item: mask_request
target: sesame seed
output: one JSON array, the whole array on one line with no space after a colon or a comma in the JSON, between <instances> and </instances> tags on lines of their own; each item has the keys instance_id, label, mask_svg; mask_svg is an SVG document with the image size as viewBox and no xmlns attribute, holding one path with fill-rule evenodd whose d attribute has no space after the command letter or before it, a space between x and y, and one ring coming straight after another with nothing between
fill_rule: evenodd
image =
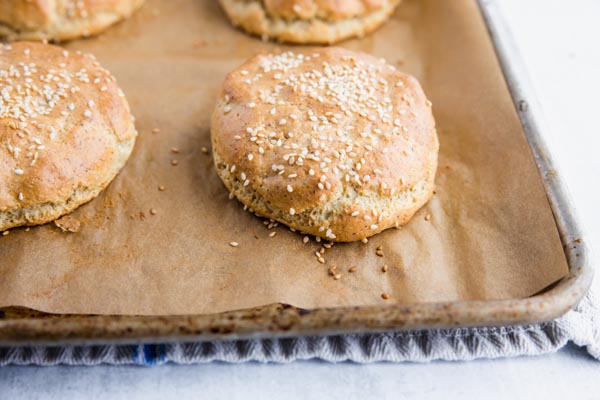
<instances>
[{"instance_id":1,"label":"sesame seed","mask_svg":"<svg viewBox=\"0 0 600 400\"><path fill-rule=\"evenodd\" d=\"M341 274L337 273L339 274L336 274L333 276L334 280L340 280L341 278Z\"/></svg>"},{"instance_id":2,"label":"sesame seed","mask_svg":"<svg viewBox=\"0 0 600 400\"><path fill-rule=\"evenodd\" d=\"M292 216L296 214L294 213L296 213L294 208L290 208L289 211L290 215L292 215Z\"/></svg>"},{"instance_id":3,"label":"sesame seed","mask_svg":"<svg viewBox=\"0 0 600 400\"><path fill-rule=\"evenodd\" d=\"M353 217L357 217L359 214L359 212L357 211L355 211L351 213L352 218Z\"/></svg>"},{"instance_id":4,"label":"sesame seed","mask_svg":"<svg viewBox=\"0 0 600 400\"><path fill-rule=\"evenodd\" d=\"M373 230L374 230L378 229L378 225L376 224L372 224L371 226L370 224L370 229Z\"/></svg>"},{"instance_id":5,"label":"sesame seed","mask_svg":"<svg viewBox=\"0 0 600 400\"><path fill-rule=\"evenodd\" d=\"M209 153L208 148L206 147L202 147L201 149L202 153L207 154Z\"/></svg>"},{"instance_id":6,"label":"sesame seed","mask_svg":"<svg viewBox=\"0 0 600 400\"><path fill-rule=\"evenodd\" d=\"M382 299L387 300L390 298L390 295L386 293L382 293L381 295Z\"/></svg>"},{"instance_id":7,"label":"sesame seed","mask_svg":"<svg viewBox=\"0 0 600 400\"><path fill-rule=\"evenodd\" d=\"M23 196L22 192L19 192L18 195L18 200L21 201L22 201L24 197Z\"/></svg>"},{"instance_id":8,"label":"sesame seed","mask_svg":"<svg viewBox=\"0 0 600 400\"><path fill-rule=\"evenodd\" d=\"M251 162L254 157L254 155L252 154L248 154L247 159L248 157L249 162L250 160Z\"/></svg>"},{"instance_id":9,"label":"sesame seed","mask_svg":"<svg viewBox=\"0 0 600 400\"><path fill-rule=\"evenodd\" d=\"M11 232L7 230L2 232L2 236L8 236L10 233Z\"/></svg>"},{"instance_id":10,"label":"sesame seed","mask_svg":"<svg viewBox=\"0 0 600 400\"><path fill-rule=\"evenodd\" d=\"M368 238L362 238L361 241L363 244L367 244L368 242Z\"/></svg>"},{"instance_id":11,"label":"sesame seed","mask_svg":"<svg viewBox=\"0 0 600 400\"><path fill-rule=\"evenodd\" d=\"M425 219L426 221L430 221L431 217L431 216L430 214L426 214Z\"/></svg>"},{"instance_id":12,"label":"sesame seed","mask_svg":"<svg viewBox=\"0 0 600 400\"><path fill-rule=\"evenodd\" d=\"M165 191L166 189L164 185L159 185L158 190L161 191Z\"/></svg>"},{"instance_id":13,"label":"sesame seed","mask_svg":"<svg viewBox=\"0 0 600 400\"><path fill-rule=\"evenodd\" d=\"M24 171L23 170L19 168L15 168L14 171L15 174L19 175L23 175Z\"/></svg>"},{"instance_id":14,"label":"sesame seed","mask_svg":"<svg viewBox=\"0 0 600 400\"><path fill-rule=\"evenodd\" d=\"M382 270L382 272L386 273L388 270L388 265L383 265Z\"/></svg>"},{"instance_id":15,"label":"sesame seed","mask_svg":"<svg viewBox=\"0 0 600 400\"><path fill-rule=\"evenodd\" d=\"M227 105L225 106L224 106L223 110L226 115L228 113L231 112L232 109L231 106Z\"/></svg>"},{"instance_id":16,"label":"sesame seed","mask_svg":"<svg viewBox=\"0 0 600 400\"><path fill-rule=\"evenodd\" d=\"M153 134L158 134L160 131L160 129L158 128L153 128L152 131Z\"/></svg>"},{"instance_id":17,"label":"sesame seed","mask_svg":"<svg viewBox=\"0 0 600 400\"><path fill-rule=\"evenodd\" d=\"M349 268L348 272L352 273L356 272L357 268L354 266L350 268Z\"/></svg>"},{"instance_id":18,"label":"sesame seed","mask_svg":"<svg viewBox=\"0 0 600 400\"><path fill-rule=\"evenodd\" d=\"M291 185L287 185L287 191L291 193L292 191L293 193L293 187Z\"/></svg>"},{"instance_id":19,"label":"sesame seed","mask_svg":"<svg viewBox=\"0 0 600 400\"><path fill-rule=\"evenodd\" d=\"M85 109L83 115L87 118L88 118L92 116L92 112L88 109Z\"/></svg>"},{"instance_id":20,"label":"sesame seed","mask_svg":"<svg viewBox=\"0 0 600 400\"><path fill-rule=\"evenodd\" d=\"M239 243L234 241L233 241L228 244L232 247L238 247L239 245Z\"/></svg>"},{"instance_id":21,"label":"sesame seed","mask_svg":"<svg viewBox=\"0 0 600 400\"><path fill-rule=\"evenodd\" d=\"M309 242L309 240L310 240L308 236L304 236L303 240L303 244L304 242L305 244Z\"/></svg>"},{"instance_id":22,"label":"sesame seed","mask_svg":"<svg viewBox=\"0 0 600 400\"><path fill-rule=\"evenodd\" d=\"M150 213L151 215L155 215L157 214L157 210L155 208L151 208L153 209L150 209Z\"/></svg>"},{"instance_id":23,"label":"sesame seed","mask_svg":"<svg viewBox=\"0 0 600 400\"><path fill-rule=\"evenodd\" d=\"M177 166L179 162L178 161L177 159L173 159L172 161L171 159L171 165L176 166Z\"/></svg>"},{"instance_id":24,"label":"sesame seed","mask_svg":"<svg viewBox=\"0 0 600 400\"><path fill-rule=\"evenodd\" d=\"M176 147L172 147L171 150L172 153L176 154L180 152L180 149Z\"/></svg>"}]
</instances>

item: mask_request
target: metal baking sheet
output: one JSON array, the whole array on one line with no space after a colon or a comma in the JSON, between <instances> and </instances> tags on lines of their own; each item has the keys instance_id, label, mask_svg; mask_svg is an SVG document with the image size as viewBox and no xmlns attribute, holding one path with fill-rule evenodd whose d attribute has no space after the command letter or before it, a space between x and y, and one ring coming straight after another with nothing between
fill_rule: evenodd
<instances>
[{"instance_id":1,"label":"metal baking sheet","mask_svg":"<svg viewBox=\"0 0 600 400\"><path fill-rule=\"evenodd\" d=\"M283 305L277 305L211 315L161 316L107 316L46 314L18 308L3 309L0 319L0 343L100 342L115 341L119 342L188 340L338 333L464 326L499 325L529 323L549 320L567 311L583 296L591 281L592 271L587 261L585 244L581 236L571 207L541 137L544 129L537 105L529 90L515 49L493 3L480 0L482 16L487 25L509 88L541 176L553 212L569 266L570 274L552 287L527 299L491 301L478 301L359 307L325 308L305 310Z\"/></svg>"}]
</instances>

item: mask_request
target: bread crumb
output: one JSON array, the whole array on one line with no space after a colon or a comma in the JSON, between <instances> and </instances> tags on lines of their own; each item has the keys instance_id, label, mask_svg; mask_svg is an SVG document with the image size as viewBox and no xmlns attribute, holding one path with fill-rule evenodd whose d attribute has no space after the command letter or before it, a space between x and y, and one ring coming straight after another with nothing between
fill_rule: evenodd
<instances>
[{"instance_id":1,"label":"bread crumb","mask_svg":"<svg viewBox=\"0 0 600 400\"><path fill-rule=\"evenodd\" d=\"M68 216L64 216L59 219L54 221L54 224L64 232L69 232L74 233L79 232L81 225L80 221L72 217Z\"/></svg>"}]
</instances>

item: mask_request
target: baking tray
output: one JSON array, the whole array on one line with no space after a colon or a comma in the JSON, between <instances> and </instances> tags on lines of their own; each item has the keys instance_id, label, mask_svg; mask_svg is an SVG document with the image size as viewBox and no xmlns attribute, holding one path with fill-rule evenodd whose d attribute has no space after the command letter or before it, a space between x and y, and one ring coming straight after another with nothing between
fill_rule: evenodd
<instances>
[{"instance_id":1,"label":"baking tray","mask_svg":"<svg viewBox=\"0 0 600 400\"><path fill-rule=\"evenodd\" d=\"M497 326L548 321L568 311L581 299L589 287L593 272L588 260L586 247L570 202L542 138L545 129L538 106L533 97L515 47L494 3L490 1L478 0L482 16L487 25L491 40L495 46L498 58L541 177L562 243L570 274L551 287L527 299L487 301L472 301L359 307L326 308L306 310L281 304L211 315L163 316L109 316L48 314L21 308L7 308L0 310L0 345L101 342L182 341L327 334L476 326Z\"/></svg>"}]
</instances>

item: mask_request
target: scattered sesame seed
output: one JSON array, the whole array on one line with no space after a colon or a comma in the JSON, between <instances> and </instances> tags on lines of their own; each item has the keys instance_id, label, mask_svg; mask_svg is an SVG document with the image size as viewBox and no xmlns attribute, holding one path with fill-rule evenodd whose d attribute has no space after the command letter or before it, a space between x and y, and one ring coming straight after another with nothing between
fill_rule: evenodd
<instances>
[{"instance_id":1,"label":"scattered sesame seed","mask_svg":"<svg viewBox=\"0 0 600 400\"><path fill-rule=\"evenodd\" d=\"M310 240L308 236L304 236L303 241L304 244L308 243L309 241Z\"/></svg>"},{"instance_id":2,"label":"scattered sesame seed","mask_svg":"<svg viewBox=\"0 0 600 400\"><path fill-rule=\"evenodd\" d=\"M341 274L337 273L339 274L336 274L333 276L334 280L340 280L341 278Z\"/></svg>"},{"instance_id":3,"label":"scattered sesame seed","mask_svg":"<svg viewBox=\"0 0 600 400\"><path fill-rule=\"evenodd\" d=\"M287 185L287 191L291 193L292 191L293 193L293 187L291 185Z\"/></svg>"},{"instance_id":4,"label":"scattered sesame seed","mask_svg":"<svg viewBox=\"0 0 600 400\"><path fill-rule=\"evenodd\" d=\"M271 232L268 236L272 238L272 237L276 236L277 232Z\"/></svg>"},{"instance_id":5,"label":"scattered sesame seed","mask_svg":"<svg viewBox=\"0 0 600 400\"><path fill-rule=\"evenodd\" d=\"M171 165L176 166L177 166L179 162L178 161L177 159L173 159L172 161L171 159Z\"/></svg>"},{"instance_id":6,"label":"scattered sesame seed","mask_svg":"<svg viewBox=\"0 0 600 400\"><path fill-rule=\"evenodd\" d=\"M367 244L368 242L368 238L362 238L361 241L363 244Z\"/></svg>"},{"instance_id":7,"label":"scattered sesame seed","mask_svg":"<svg viewBox=\"0 0 600 400\"><path fill-rule=\"evenodd\" d=\"M354 266L350 268L349 268L348 272L351 273L352 273L356 272L357 268Z\"/></svg>"},{"instance_id":8,"label":"scattered sesame seed","mask_svg":"<svg viewBox=\"0 0 600 400\"><path fill-rule=\"evenodd\" d=\"M234 241L233 241L228 244L232 247L238 247L239 245L239 243Z\"/></svg>"},{"instance_id":9,"label":"scattered sesame seed","mask_svg":"<svg viewBox=\"0 0 600 400\"><path fill-rule=\"evenodd\" d=\"M19 175L23 175L24 171L23 170L19 168L15 168L14 171L15 174Z\"/></svg>"},{"instance_id":10,"label":"scattered sesame seed","mask_svg":"<svg viewBox=\"0 0 600 400\"><path fill-rule=\"evenodd\" d=\"M390 298L390 295L386 293L382 293L381 295L382 299L387 300Z\"/></svg>"},{"instance_id":11,"label":"scattered sesame seed","mask_svg":"<svg viewBox=\"0 0 600 400\"><path fill-rule=\"evenodd\" d=\"M2 236L6 236L10 234L10 231L7 230L2 232Z\"/></svg>"},{"instance_id":12,"label":"scattered sesame seed","mask_svg":"<svg viewBox=\"0 0 600 400\"><path fill-rule=\"evenodd\" d=\"M150 213L151 215L155 215L157 214L157 210L155 208L151 208L153 209L150 209Z\"/></svg>"},{"instance_id":13,"label":"scattered sesame seed","mask_svg":"<svg viewBox=\"0 0 600 400\"><path fill-rule=\"evenodd\" d=\"M378 225L376 224L372 224L371 226L370 224L370 229L373 230L374 230L378 229Z\"/></svg>"},{"instance_id":14,"label":"scattered sesame seed","mask_svg":"<svg viewBox=\"0 0 600 400\"><path fill-rule=\"evenodd\" d=\"M180 149L176 147L172 147L171 150L172 153L176 154L180 152Z\"/></svg>"},{"instance_id":15,"label":"scattered sesame seed","mask_svg":"<svg viewBox=\"0 0 600 400\"><path fill-rule=\"evenodd\" d=\"M382 273L383 271L384 273L388 271L388 265L383 265L382 269Z\"/></svg>"},{"instance_id":16,"label":"scattered sesame seed","mask_svg":"<svg viewBox=\"0 0 600 400\"><path fill-rule=\"evenodd\" d=\"M426 214L425 219L425 221L430 221L431 217L431 216L430 214Z\"/></svg>"},{"instance_id":17,"label":"scattered sesame seed","mask_svg":"<svg viewBox=\"0 0 600 400\"><path fill-rule=\"evenodd\" d=\"M292 216L296 214L294 213L296 213L294 208L290 208L289 211L290 215L292 215Z\"/></svg>"},{"instance_id":18,"label":"scattered sesame seed","mask_svg":"<svg viewBox=\"0 0 600 400\"><path fill-rule=\"evenodd\" d=\"M202 147L201 149L202 153L207 154L209 153L208 148L206 147Z\"/></svg>"},{"instance_id":19,"label":"scattered sesame seed","mask_svg":"<svg viewBox=\"0 0 600 400\"><path fill-rule=\"evenodd\" d=\"M159 185L158 188L159 191L165 191L166 189L164 185Z\"/></svg>"}]
</instances>

